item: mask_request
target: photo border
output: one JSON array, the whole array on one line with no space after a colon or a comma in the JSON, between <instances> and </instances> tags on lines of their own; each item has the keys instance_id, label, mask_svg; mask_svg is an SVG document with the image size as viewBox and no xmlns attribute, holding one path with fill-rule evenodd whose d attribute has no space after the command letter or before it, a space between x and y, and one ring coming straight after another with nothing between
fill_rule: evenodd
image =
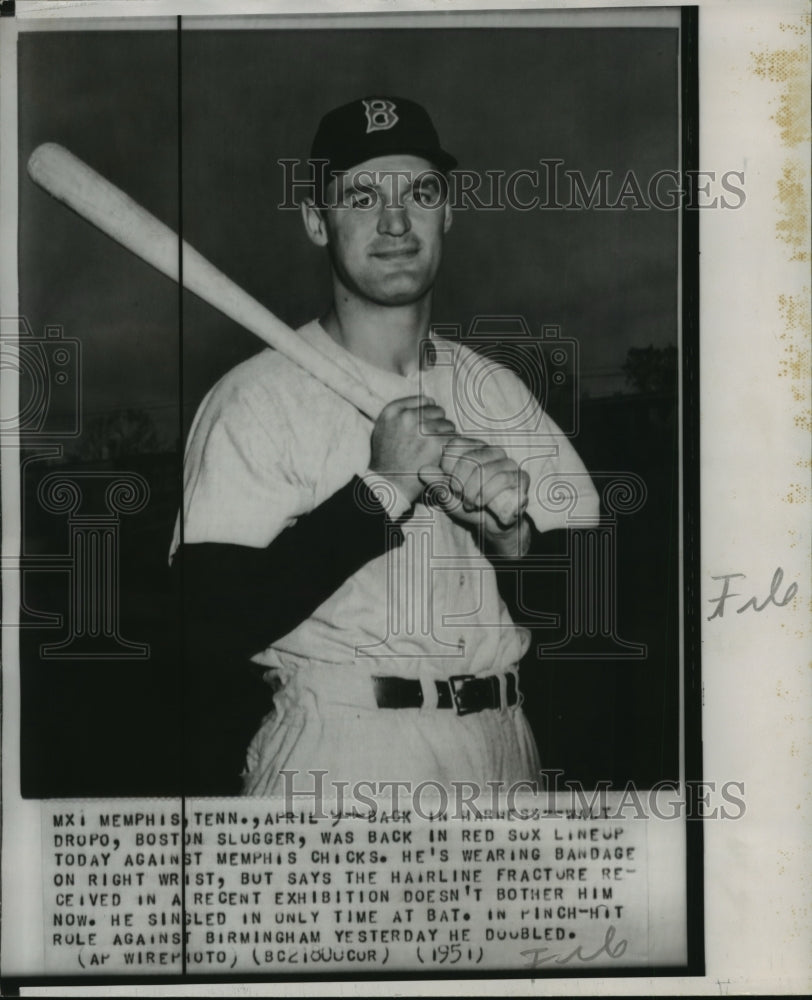
<instances>
[{"instance_id":1,"label":"photo border","mask_svg":"<svg viewBox=\"0 0 812 1000\"><path fill-rule=\"evenodd\" d=\"M680 686L685 701L680 728L685 740L685 780L702 780L701 723L699 498L699 393L699 299L698 212L691 213L684 205L680 211L682 236L681 339L682 474L680 531L682 535L683 611L681 632L684 640L682 667L684 671ZM154 976L59 976L3 978L4 990L37 984L47 986L72 985L155 985L258 982L269 983L349 982L510 979L609 979L650 977L654 970L649 966L640 968L623 968L608 976L606 969L510 970L500 973L468 971L333 973L298 975L186 975L166 977ZM680 151L683 171L698 169L698 8L685 6L681 10L680 42L682 143ZM687 822L688 852L686 867L687 892L688 962L683 966L655 969L658 976L703 975L705 970L703 917L702 824L696 817Z\"/></svg>"}]
</instances>

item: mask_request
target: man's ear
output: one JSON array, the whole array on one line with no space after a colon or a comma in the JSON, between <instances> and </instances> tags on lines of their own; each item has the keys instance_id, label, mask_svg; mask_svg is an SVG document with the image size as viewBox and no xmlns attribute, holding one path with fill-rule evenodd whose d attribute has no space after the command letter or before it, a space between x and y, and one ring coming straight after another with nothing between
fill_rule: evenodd
<instances>
[{"instance_id":1,"label":"man's ear","mask_svg":"<svg viewBox=\"0 0 812 1000\"><path fill-rule=\"evenodd\" d=\"M322 247L327 246L328 238L324 210L319 208L311 198L305 198L301 204L302 219L309 239L316 245Z\"/></svg>"},{"instance_id":2,"label":"man's ear","mask_svg":"<svg viewBox=\"0 0 812 1000\"><path fill-rule=\"evenodd\" d=\"M444 206L444 213L443 230L444 234L448 233L451 227L453 219L453 213L447 196Z\"/></svg>"}]
</instances>

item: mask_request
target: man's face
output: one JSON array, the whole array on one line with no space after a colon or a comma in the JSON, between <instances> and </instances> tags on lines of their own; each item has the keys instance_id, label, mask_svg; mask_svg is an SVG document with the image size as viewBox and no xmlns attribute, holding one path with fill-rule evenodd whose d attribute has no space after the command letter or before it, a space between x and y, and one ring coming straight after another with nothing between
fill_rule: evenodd
<instances>
[{"instance_id":1,"label":"man's face","mask_svg":"<svg viewBox=\"0 0 812 1000\"><path fill-rule=\"evenodd\" d=\"M330 183L326 191L327 207L323 213L326 242L334 271L345 288L364 299L381 305L396 306L418 301L432 288L440 264L443 238L452 221L441 176L427 160L411 155L391 155L365 161Z\"/></svg>"}]
</instances>

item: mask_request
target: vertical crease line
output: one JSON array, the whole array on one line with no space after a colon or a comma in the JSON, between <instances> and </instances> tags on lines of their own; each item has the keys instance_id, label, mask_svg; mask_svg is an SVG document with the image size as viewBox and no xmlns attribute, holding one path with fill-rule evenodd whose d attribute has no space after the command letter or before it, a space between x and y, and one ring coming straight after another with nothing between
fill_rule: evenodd
<instances>
[{"instance_id":1,"label":"vertical crease line","mask_svg":"<svg viewBox=\"0 0 812 1000\"><path fill-rule=\"evenodd\" d=\"M179 449L178 454L179 504L179 547L184 545L183 447L183 403L184 393L183 336L184 317L183 308L183 198L182 61L182 17L178 14L176 27L177 43L176 51L177 71L177 202L178 224L178 398ZM184 840L187 823L185 758L187 743L185 736L185 705L182 699L186 666L185 647L184 597L185 593L183 563L181 558L179 577L179 662L180 680L178 698L180 740L181 834ZM180 851L181 874L181 927L186 928L186 863L185 850ZM187 942L182 939L181 954L181 977L187 977Z\"/></svg>"}]
</instances>

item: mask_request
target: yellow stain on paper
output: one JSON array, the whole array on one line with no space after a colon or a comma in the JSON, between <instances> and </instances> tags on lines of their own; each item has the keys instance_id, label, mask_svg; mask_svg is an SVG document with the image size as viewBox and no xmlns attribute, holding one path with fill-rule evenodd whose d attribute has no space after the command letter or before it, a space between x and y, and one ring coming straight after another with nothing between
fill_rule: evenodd
<instances>
[{"instance_id":1,"label":"yellow stain on paper","mask_svg":"<svg viewBox=\"0 0 812 1000\"><path fill-rule=\"evenodd\" d=\"M779 238L788 244L792 252L790 260L805 262L811 259L809 244L809 187L808 146L812 137L812 109L810 94L810 51L808 43L796 47L752 54L755 75L764 80L782 85L778 111L771 118L779 126L781 143L789 149L801 148L803 155L801 160L791 158L785 164L778 185L777 196L782 208L782 216L776 225ZM812 18L806 16L797 24L781 24L782 29L808 39Z\"/></svg>"},{"instance_id":2,"label":"yellow stain on paper","mask_svg":"<svg viewBox=\"0 0 812 1000\"><path fill-rule=\"evenodd\" d=\"M809 376L812 359L810 344L812 340L812 312L810 306L810 289L805 287L800 295L779 295L779 312L783 321L785 332L781 334L779 339L784 342L784 354L779 363L779 376L788 380L793 402L807 404L804 415L806 423L797 425L812 429L808 404L809 400Z\"/></svg>"},{"instance_id":3,"label":"yellow stain on paper","mask_svg":"<svg viewBox=\"0 0 812 1000\"><path fill-rule=\"evenodd\" d=\"M809 488L806 484L798 483L791 483L788 492L784 495L783 500L788 503L808 504L812 495Z\"/></svg>"},{"instance_id":4,"label":"yellow stain on paper","mask_svg":"<svg viewBox=\"0 0 812 1000\"><path fill-rule=\"evenodd\" d=\"M778 182L778 197L783 210L783 216L775 225L780 239L787 243L793 252L789 260L807 262L811 260L808 241L810 223L808 207L809 200L808 173L801 165L793 161L788 161L784 166L781 177Z\"/></svg>"},{"instance_id":5,"label":"yellow stain on paper","mask_svg":"<svg viewBox=\"0 0 812 1000\"><path fill-rule=\"evenodd\" d=\"M766 53L754 53L755 73L761 78L786 85L780 97L779 111L772 117L780 128L783 145L792 146L810 141L810 95L808 87L809 46L803 45L793 49L781 49ZM798 34L807 30L800 24Z\"/></svg>"},{"instance_id":6,"label":"yellow stain on paper","mask_svg":"<svg viewBox=\"0 0 812 1000\"><path fill-rule=\"evenodd\" d=\"M788 152L777 186L776 196L780 206L775 235L789 248L791 262L809 262L812 257L810 250L810 192L809 145L812 140L812 116L810 78L810 38L812 34L812 15L806 14L791 23L780 23L781 31L800 40L800 44L791 43L788 47L752 53L753 69L756 76L767 82L779 85L778 108L772 119L778 128L781 142ZM784 330L779 336L784 345L778 373L789 390L794 411L792 417L795 428L808 432L812 430L812 407L810 403L810 343L812 336L809 288L804 288L802 294L779 294L778 304ZM786 503L809 503L810 487L803 483L791 483L783 499ZM808 469L808 463L798 463L798 467Z\"/></svg>"}]
</instances>

